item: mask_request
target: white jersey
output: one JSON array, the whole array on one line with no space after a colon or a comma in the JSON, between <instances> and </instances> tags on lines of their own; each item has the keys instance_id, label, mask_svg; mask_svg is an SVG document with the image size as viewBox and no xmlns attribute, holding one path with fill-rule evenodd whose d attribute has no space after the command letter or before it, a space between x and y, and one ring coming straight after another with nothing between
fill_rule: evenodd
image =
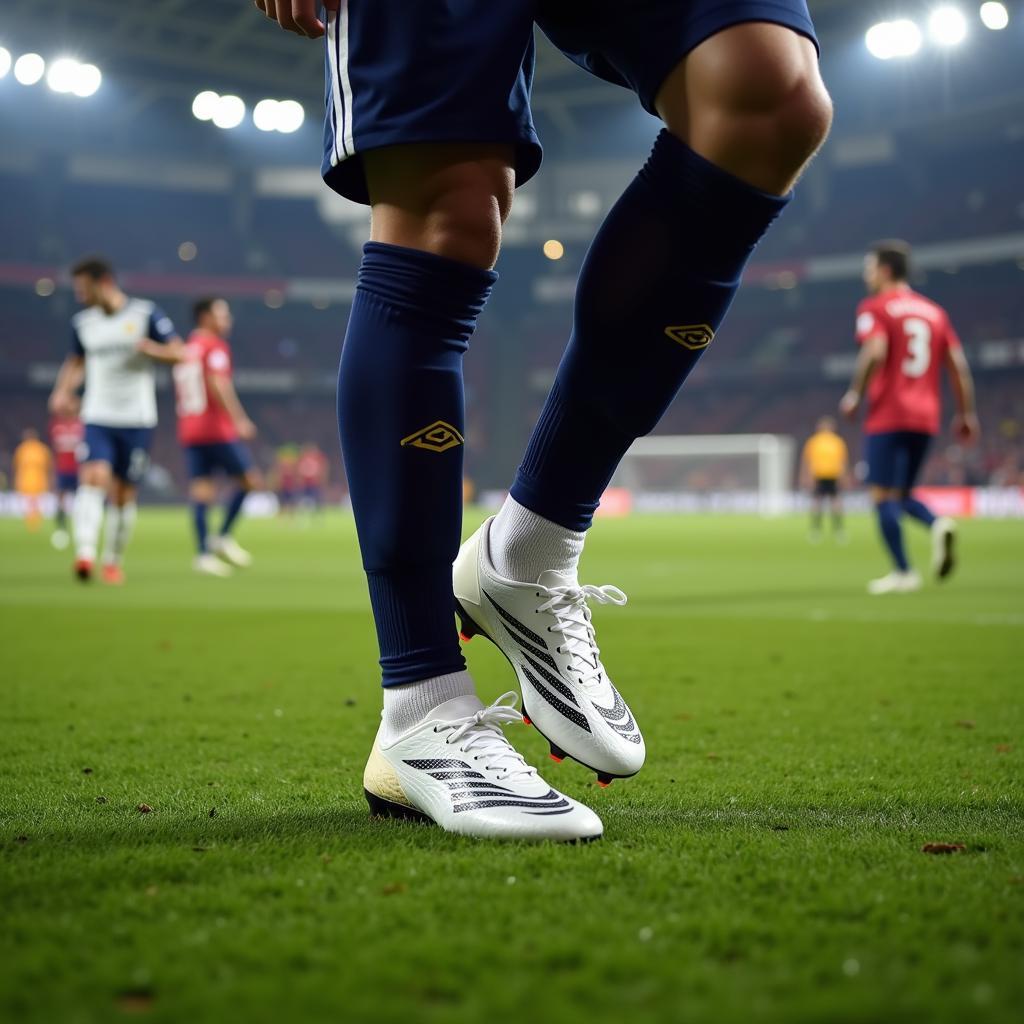
<instances>
[{"instance_id":1,"label":"white jersey","mask_svg":"<svg viewBox=\"0 0 1024 1024\"><path fill-rule=\"evenodd\" d=\"M163 343L177 335L173 323L153 302L129 297L123 308L108 314L102 307L94 306L82 311L72 318L72 352L85 358L85 387L81 417L86 424L122 427L154 427L157 422L154 361L137 350L137 343L145 338Z\"/></svg>"}]
</instances>

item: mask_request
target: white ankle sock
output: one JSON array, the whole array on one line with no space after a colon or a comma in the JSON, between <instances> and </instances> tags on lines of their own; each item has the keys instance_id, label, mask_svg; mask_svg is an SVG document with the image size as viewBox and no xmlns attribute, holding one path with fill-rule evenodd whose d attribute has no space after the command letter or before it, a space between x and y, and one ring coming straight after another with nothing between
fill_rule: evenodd
<instances>
[{"instance_id":1,"label":"white ankle sock","mask_svg":"<svg viewBox=\"0 0 1024 1024\"><path fill-rule=\"evenodd\" d=\"M77 489L74 500L72 514L73 528L77 557L95 560L98 540L103 518L105 493L103 488L81 484Z\"/></svg>"},{"instance_id":2,"label":"white ankle sock","mask_svg":"<svg viewBox=\"0 0 1024 1024\"><path fill-rule=\"evenodd\" d=\"M383 720L385 736L389 739L405 732L425 719L432 710L447 701L462 696L470 696L476 693L474 682L468 671L461 671L406 684L384 688L384 707Z\"/></svg>"},{"instance_id":3,"label":"white ankle sock","mask_svg":"<svg viewBox=\"0 0 1024 1024\"><path fill-rule=\"evenodd\" d=\"M509 496L491 524L489 536L490 555L493 565L500 576L522 583L535 583L543 572L550 570L576 577L578 564L584 545L585 533L571 530L543 518L522 505Z\"/></svg>"}]
</instances>

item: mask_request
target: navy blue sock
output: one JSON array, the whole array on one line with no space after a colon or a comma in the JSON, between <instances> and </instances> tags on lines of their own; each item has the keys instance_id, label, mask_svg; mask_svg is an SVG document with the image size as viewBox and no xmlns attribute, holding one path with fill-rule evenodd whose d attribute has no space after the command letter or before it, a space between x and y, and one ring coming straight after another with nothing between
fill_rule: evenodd
<instances>
[{"instance_id":1,"label":"navy blue sock","mask_svg":"<svg viewBox=\"0 0 1024 1024\"><path fill-rule=\"evenodd\" d=\"M225 513L220 532L221 536L226 536L230 531L243 507L248 492L243 488L239 487L234 493L225 507Z\"/></svg>"},{"instance_id":2,"label":"navy blue sock","mask_svg":"<svg viewBox=\"0 0 1024 1024\"><path fill-rule=\"evenodd\" d=\"M455 626L451 571L461 535L464 410L462 360L477 319L497 274L420 251L373 242L366 244L341 358L338 393L339 427L351 498L377 632L384 686L399 685L465 669Z\"/></svg>"},{"instance_id":3,"label":"navy blue sock","mask_svg":"<svg viewBox=\"0 0 1024 1024\"><path fill-rule=\"evenodd\" d=\"M661 132L646 164L609 213L586 256L577 287L573 332L510 493L516 500L539 515L572 530L586 530L619 461L634 439L653 430L724 319L751 251L789 200L760 192L705 160L668 131Z\"/></svg>"},{"instance_id":4,"label":"navy blue sock","mask_svg":"<svg viewBox=\"0 0 1024 1024\"><path fill-rule=\"evenodd\" d=\"M198 553L204 555L207 551L207 537L208 533L207 520L208 504L194 501L192 503L192 513Z\"/></svg>"},{"instance_id":5,"label":"navy blue sock","mask_svg":"<svg viewBox=\"0 0 1024 1024\"><path fill-rule=\"evenodd\" d=\"M920 522L929 527L935 522L936 517L924 503L911 496L909 496L903 499L902 504L903 511L912 518Z\"/></svg>"},{"instance_id":6,"label":"navy blue sock","mask_svg":"<svg viewBox=\"0 0 1024 1024\"><path fill-rule=\"evenodd\" d=\"M884 542L892 557L893 561L898 569L905 572L909 567L905 553L901 526L900 522L901 510L900 502L893 500L881 501L876 506L876 512L880 531Z\"/></svg>"}]
</instances>

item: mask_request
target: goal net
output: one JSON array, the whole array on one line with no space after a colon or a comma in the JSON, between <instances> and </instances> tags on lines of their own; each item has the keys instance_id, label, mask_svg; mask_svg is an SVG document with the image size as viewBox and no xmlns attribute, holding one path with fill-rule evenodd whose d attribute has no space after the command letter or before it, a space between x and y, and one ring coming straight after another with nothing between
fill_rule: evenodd
<instances>
[{"instance_id":1,"label":"goal net","mask_svg":"<svg viewBox=\"0 0 1024 1024\"><path fill-rule=\"evenodd\" d=\"M638 439L624 457L611 485L629 490L633 509L637 511L690 511L721 510L757 512L763 515L777 515L789 510L791 503L796 444L791 436L767 434L738 434L734 435L655 435Z\"/></svg>"}]
</instances>

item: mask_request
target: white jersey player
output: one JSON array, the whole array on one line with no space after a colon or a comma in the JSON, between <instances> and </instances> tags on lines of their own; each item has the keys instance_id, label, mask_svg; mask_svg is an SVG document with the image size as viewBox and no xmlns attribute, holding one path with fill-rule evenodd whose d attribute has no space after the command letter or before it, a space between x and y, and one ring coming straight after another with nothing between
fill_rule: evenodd
<instances>
[{"instance_id":1,"label":"white jersey player","mask_svg":"<svg viewBox=\"0 0 1024 1024\"><path fill-rule=\"evenodd\" d=\"M76 550L75 573L83 581L91 579L104 513L104 499L109 495L103 557L103 579L109 583L123 583L122 557L135 521L137 487L145 472L153 429L156 425L155 363L179 363L185 347L169 318L151 301L128 297L117 284L111 265L101 258L92 257L79 261L71 270L76 297L86 308L72 319L71 351L61 367L50 401L51 412L59 415L72 405L75 393L84 380L85 388L81 414L85 427L79 483L72 512Z\"/></svg>"}]
</instances>

